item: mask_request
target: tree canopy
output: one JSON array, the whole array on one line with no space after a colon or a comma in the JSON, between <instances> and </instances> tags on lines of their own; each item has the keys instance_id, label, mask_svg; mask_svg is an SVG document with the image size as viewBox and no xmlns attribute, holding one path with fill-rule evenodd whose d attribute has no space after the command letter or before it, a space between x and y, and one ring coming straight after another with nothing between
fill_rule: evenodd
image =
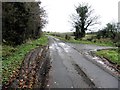
<instances>
[{"instance_id":1,"label":"tree canopy","mask_svg":"<svg viewBox=\"0 0 120 90\"><path fill-rule=\"evenodd\" d=\"M44 9L40 6L41 4L41 2L2 2L2 37L3 35L2 41L7 44L14 45L18 45L25 42L27 39L32 38L30 39L35 39L41 36L41 33L42 29L46 23L47 22L46 19L46 14Z\"/></svg>"},{"instance_id":2,"label":"tree canopy","mask_svg":"<svg viewBox=\"0 0 120 90\"><path fill-rule=\"evenodd\" d=\"M97 37L100 38L109 38L114 39L116 35L117 31L117 24L113 23L108 23L107 22L106 27L105 26L102 30L98 31Z\"/></svg>"},{"instance_id":3,"label":"tree canopy","mask_svg":"<svg viewBox=\"0 0 120 90\"><path fill-rule=\"evenodd\" d=\"M76 7L75 11L76 9L77 14L75 14L71 17L73 17L73 25L76 31L75 30L74 36L75 34L75 39L79 39L85 36L85 31L86 31L89 29L87 28L91 26L99 23L97 22L98 16L92 16L92 14L94 10L90 8L92 7L87 4L80 4L78 5L80 6Z\"/></svg>"}]
</instances>

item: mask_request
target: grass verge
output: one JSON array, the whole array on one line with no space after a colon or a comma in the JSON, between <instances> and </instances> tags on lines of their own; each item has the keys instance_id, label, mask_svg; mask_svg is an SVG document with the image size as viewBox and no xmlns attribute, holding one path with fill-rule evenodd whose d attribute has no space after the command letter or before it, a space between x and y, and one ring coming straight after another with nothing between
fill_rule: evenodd
<instances>
[{"instance_id":1,"label":"grass verge","mask_svg":"<svg viewBox=\"0 0 120 90\"><path fill-rule=\"evenodd\" d=\"M69 40L64 39L66 38L54 36L57 38L63 41L72 43L76 43L81 44L79 43L84 44L92 44L90 45L94 44L92 45L105 46L110 46L114 47L115 46L110 40L106 40L100 39L101 40L96 39L96 41L92 41L84 40L76 40L72 38Z\"/></svg>"},{"instance_id":2,"label":"grass verge","mask_svg":"<svg viewBox=\"0 0 120 90\"><path fill-rule=\"evenodd\" d=\"M120 65L120 59L119 61L118 57L119 59L118 50L99 50L101 51L97 51L96 54L101 57L103 57L109 60L109 61L114 63Z\"/></svg>"},{"instance_id":3,"label":"grass verge","mask_svg":"<svg viewBox=\"0 0 120 90\"><path fill-rule=\"evenodd\" d=\"M40 46L41 45L47 45L48 41L48 40L47 36L42 36L42 37L36 40L31 40L24 44L18 46L14 48L14 47L3 45L2 50L3 51L2 58L2 83L5 84L6 84L13 72L14 71L16 71L20 66L26 54L33 49Z\"/></svg>"}]
</instances>

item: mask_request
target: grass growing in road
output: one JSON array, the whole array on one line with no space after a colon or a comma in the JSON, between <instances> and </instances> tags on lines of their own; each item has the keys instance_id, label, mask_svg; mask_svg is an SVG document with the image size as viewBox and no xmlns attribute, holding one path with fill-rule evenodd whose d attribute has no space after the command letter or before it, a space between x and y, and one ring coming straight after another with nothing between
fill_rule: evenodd
<instances>
[{"instance_id":1,"label":"grass growing in road","mask_svg":"<svg viewBox=\"0 0 120 90\"><path fill-rule=\"evenodd\" d=\"M111 61L111 62L116 63L119 65L120 65L120 60L118 59L119 55L118 54L118 50L99 50L101 51L97 51L96 54L99 56L104 57Z\"/></svg>"},{"instance_id":2,"label":"grass growing in road","mask_svg":"<svg viewBox=\"0 0 120 90\"><path fill-rule=\"evenodd\" d=\"M2 62L2 81L4 85L8 80L11 75L12 75L13 71L17 70L20 66L26 54L33 49L40 46L41 45L47 45L48 41L48 40L47 36L42 36L42 37L36 40L30 40L26 43L18 46L14 48L14 47L3 45L3 47L2 52L3 50L2 59L3 59Z\"/></svg>"}]
</instances>

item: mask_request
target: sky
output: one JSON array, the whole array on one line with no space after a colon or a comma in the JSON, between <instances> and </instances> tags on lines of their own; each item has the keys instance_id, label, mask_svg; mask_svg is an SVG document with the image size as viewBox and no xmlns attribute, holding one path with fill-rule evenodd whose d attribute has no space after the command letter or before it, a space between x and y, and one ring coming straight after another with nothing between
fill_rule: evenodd
<instances>
[{"instance_id":1,"label":"sky","mask_svg":"<svg viewBox=\"0 0 120 90\"><path fill-rule=\"evenodd\" d=\"M72 30L73 28L71 22L70 24L71 19L70 16L77 11L75 11L75 6L78 6L79 3L89 3L87 4L91 5L92 9L94 9L94 14L100 17L98 20L100 22L102 22L94 28L93 31L97 31L97 30L102 28L105 27L106 24L110 22L118 22L118 1L120 1L120 0L40 0L42 3L42 8L43 6L46 11L48 16L48 23L44 29L42 30L44 31L61 32L68 32Z\"/></svg>"}]
</instances>

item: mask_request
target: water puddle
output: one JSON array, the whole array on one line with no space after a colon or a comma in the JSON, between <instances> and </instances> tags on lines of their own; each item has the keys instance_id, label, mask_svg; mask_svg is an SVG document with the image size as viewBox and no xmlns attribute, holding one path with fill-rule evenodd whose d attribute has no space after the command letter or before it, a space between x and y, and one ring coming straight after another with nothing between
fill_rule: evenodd
<instances>
[{"instance_id":1,"label":"water puddle","mask_svg":"<svg viewBox=\"0 0 120 90\"><path fill-rule=\"evenodd\" d=\"M63 43L59 43L59 45L66 51L64 52L69 52L70 50L70 46L66 45L68 44Z\"/></svg>"},{"instance_id":2,"label":"water puddle","mask_svg":"<svg viewBox=\"0 0 120 90\"><path fill-rule=\"evenodd\" d=\"M98 63L103 64L105 63L99 60L97 60Z\"/></svg>"},{"instance_id":3,"label":"water puddle","mask_svg":"<svg viewBox=\"0 0 120 90\"><path fill-rule=\"evenodd\" d=\"M59 45L64 46L67 44L61 42L60 44L59 42Z\"/></svg>"},{"instance_id":4,"label":"water puddle","mask_svg":"<svg viewBox=\"0 0 120 90\"><path fill-rule=\"evenodd\" d=\"M95 56L94 58L93 56L93 59L98 60L99 58Z\"/></svg>"},{"instance_id":5,"label":"water puddle","mask_svg":"<svg viewBox=\"0 0 120 90\"><path fill-rule=\"evenodd\" d=\"M51 49L55 48L54 47L54 44L53 43L52 45L48 47Z\"/></svg>"},{"instance_id":6,"label":"water puddle","mask_svg":"<svg viewBox=\"0 0 120 90\"><path fill-rule=\"evenodd\" d=\"M50 51L55 50L55 44L53 42L53 44L49 46Z\"/></svg>"}]
</instances>

